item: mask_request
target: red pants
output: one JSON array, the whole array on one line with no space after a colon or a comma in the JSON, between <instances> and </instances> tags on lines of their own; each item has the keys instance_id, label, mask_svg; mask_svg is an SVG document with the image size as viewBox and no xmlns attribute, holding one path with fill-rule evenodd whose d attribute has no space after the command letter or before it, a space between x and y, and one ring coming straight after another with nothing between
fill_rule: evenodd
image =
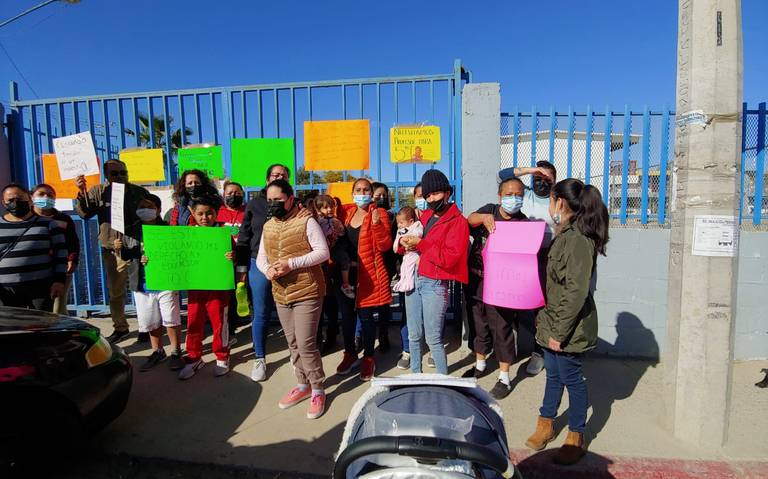
<instances>
[{"instance_id":1,"label":"red pants","mask_svg":"<svg viewBox=\"0 0 768 479\"><path fill-rule=\"evenodd\" d=\"M229 334L227 317L230 291L188 291L188 320L186 340L186 348L188 357L194 361L202 357L202 345L204 337L204 326L207 318L211 321L213 332L213 352L218 360L227 360L229 356Z\"/></svg>"}]
</instances>

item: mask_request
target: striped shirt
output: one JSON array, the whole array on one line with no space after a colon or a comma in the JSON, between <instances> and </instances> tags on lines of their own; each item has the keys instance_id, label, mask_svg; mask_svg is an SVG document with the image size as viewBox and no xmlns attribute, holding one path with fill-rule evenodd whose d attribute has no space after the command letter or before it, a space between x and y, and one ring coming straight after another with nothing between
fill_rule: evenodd
<instances>
[{"instance_id":1,"label":"striped shirt","mask_svg":"<svg viewBox=\"0 0 768 479\"><path fill-rule=\"evenodd\" d=\"M67 263L67 251L64 233L58 222L46 217L33 216L26 220L18 222L10 222L0 215L0 265L0 283L4 286L24 285L33 282L40 281L65 282ZM12 244L19 238L15 245Z\"/></svg>"}]
</instances>

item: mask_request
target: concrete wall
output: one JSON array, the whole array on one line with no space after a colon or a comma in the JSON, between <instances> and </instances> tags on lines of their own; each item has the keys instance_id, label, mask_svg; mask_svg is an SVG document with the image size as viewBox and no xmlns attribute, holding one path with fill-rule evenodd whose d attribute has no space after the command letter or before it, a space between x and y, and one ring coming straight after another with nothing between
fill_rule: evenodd
<instances>
[{"instance_id":1,"label":"concrete wall","mask_svg":"<svg viewBox=\"0 0 768 479\"><path fill-rule=\"evenodd\" d=\"M496 83L469 83L464 86L462 97L462 133L461 137L462 151L462 211L473 212L488 203L498 201L497 182L500 159L500 85Z\"/></svg>"},{"instance_id":2,"label":"concrete wall","mask_svg":"<svg viewBox=\"0 0 768 479\"><path fill-rule=\"evenodd\" d=\"M595 289L595 296L599 318L599 352L624 356L658 357L665 342L666 322L668 262L670 231L665 229L632 229L612 228L607 257L599 257ZM734 358L738 360L768 358L768 303L765 299L768 294L768 232L746 232L741 232L738 280L737 310L735 332Z\"/></svg>"}]
</instances>

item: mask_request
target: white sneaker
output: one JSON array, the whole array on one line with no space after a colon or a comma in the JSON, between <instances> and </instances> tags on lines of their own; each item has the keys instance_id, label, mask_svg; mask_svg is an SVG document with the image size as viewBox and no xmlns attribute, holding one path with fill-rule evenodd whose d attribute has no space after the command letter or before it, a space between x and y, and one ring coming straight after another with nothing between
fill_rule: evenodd
<instances>
[{"instance_id":1,"label":"white sneaker","mask_svg":"<svg viewBox=\"0 0 768 479\"><path fill-rule=\"evenodd\" d=\"M405 351L401 353L401 357L397 364L397 368L402 370L406 370L410 369L410 364L411 362L410 357L410 353Z\"/></svg>"},{"instance_id":2,"label":"white sneaker","mask_svg":"<svg viewBox=\"0 0 768 479\"><path fill-rule=\"evenodd\" d=\"M526 373L530 375L534 376L538 374L543 370L544 366L544 360L541 354L534 352L531 355L531 356L526 369Z\"/></svg>"},{"instance_id":3,"label":"white sneaker","mask_svg":"<svg viewBox=\"0 0 768 479\"><path fill-rule=\"evenodd\" d=\"M251 374L252 381L256 382L260 382L265 380L267 375L266 368L266 364L264 358L257 358L254 363Z\"/></svg>"},{"instance_id":4,"label":"white sneaker","mask_svg":"<svg viewBox=\"0 0 768 479\"><path fill-rule=\"evenodd\" d=\"M229 364L229 359L225 360L217 360L214 369L214 376L218 377L226 375L230 371Z\"/></svg>"},{"instance_id":5,"label":"white sneaker","mask_svg":"<svg viewBox=\"0 0 768 479\"><path fill-rule=\"evenodd\" d=\"M190 378L195 375L197 371L201 369L205 364L202 359L197 359L199 360L186 364L180 371L178 377L181 380L186 380Z\"/></svg>"},{"instance_id":6,"label":"white sneaker","mask_svg":"<svg viewBox=\"0 0 768 479\"><path fill-rule=\"evenodd\" d=\"M348 285L342 285L340 289L344 295L350 299L355 299L355 289L353 286L346 284Z\"/></svg>"}]
</instances>

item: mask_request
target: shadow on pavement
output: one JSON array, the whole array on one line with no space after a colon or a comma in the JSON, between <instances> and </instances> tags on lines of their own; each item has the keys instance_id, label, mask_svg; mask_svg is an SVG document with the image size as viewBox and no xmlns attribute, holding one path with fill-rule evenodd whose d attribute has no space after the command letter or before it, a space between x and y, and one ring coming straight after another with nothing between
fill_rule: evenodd
<instances>
[{"instance_id":1,"label":"shadow on pavement","mask_svg":"<svg viewBox=\"0 0 768 479\"><path fill-rule=\"evenodd\" d=\"M603 456L589 452L577 464L570 466L559 466L552 461L558 449L548 449L523 458L515 458L518 468L525 479L548 479L557 478L580 479L611 479L615 477L609 470L609 466L614 462Z\"/></svg>"}]
</instances>

